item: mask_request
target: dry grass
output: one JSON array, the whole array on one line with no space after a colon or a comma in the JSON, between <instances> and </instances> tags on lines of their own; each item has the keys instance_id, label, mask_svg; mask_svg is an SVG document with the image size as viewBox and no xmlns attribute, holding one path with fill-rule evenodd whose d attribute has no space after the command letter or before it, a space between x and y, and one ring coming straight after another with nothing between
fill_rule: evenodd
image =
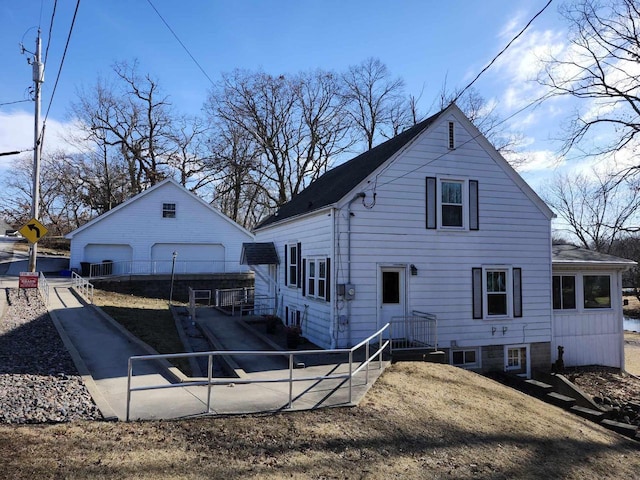
<instances>
[{"instance_id":1,"label":"dry grass","mask_svg":"<svg viewBox=\"0 0 640 480\"><path fill-rule=\"evenodd\" d=\"M96 289L94 293L94 304L98 306L133 334L155 349L159 353L181 353L186 351L178 335L173 317L169 309L167 301L163 299L149 298L112 292ZM187 375L191 375L191 369L187 359L173 359L172 363Z\"/></svg>"},{"instance_id":2,"label":"dry grass","mask_svg":"<svg viewBox=\"0 0 640 480\"><path fill-rule=\"evenodd\" d=\"M124 423L83 423L68 425L0 426L0 463L3 478L21 479L26 478L150 478L157 479L196 478L389 478L558 478L573 479L596 478L638 478L640 467L639 444L478 375L448 366L419 363L395 364L387 370L358 407L255 417L208 418L168 422Z\"/></svg>"}]
</instances>

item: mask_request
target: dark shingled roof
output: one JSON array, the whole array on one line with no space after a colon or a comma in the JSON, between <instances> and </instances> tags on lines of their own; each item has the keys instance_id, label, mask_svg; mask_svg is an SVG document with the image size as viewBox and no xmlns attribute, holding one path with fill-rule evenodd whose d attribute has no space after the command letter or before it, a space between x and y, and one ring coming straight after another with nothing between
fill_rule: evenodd
<instances>
[{"instance_id":1,"label":"dark shingled roof","mask_svg":"<svg viewBox=\"0 0 640 480\"><path fill-rule=\"evenodd\" d=\"M281 206L277 213L268 217L258 225L256 230L281 220L313 211L337 202L350 192L358 184L433 123L442 112L441 111L387 141L356 157L328 171L302 191L291 200Z\"/></svg>"},{"instance_id":2,"label":"dark shingled roof","mask_svg":"<svg viewBox=\"0 0 640 480\"><path fill-rule=\"evenodd\" d=\"M632 266L636 264L634 261L607 254L602 253L582 248L572 245L552 245L552 262L555 264L563 264L567 265L574 264L585 264L589 263L626 266Z\"/></svg>"},{"instance_id":3,"label":"dark shingled roof","mask_svg":"<svg viewBox=\"0 0 640 480\"><path fill-rule=\"evenodd\" d=\"M279 264L279 261L275 246L273 242L263 242L259 243L242 243L241 264L250 265L268 265Z\"/></svg>"}]
</instances>

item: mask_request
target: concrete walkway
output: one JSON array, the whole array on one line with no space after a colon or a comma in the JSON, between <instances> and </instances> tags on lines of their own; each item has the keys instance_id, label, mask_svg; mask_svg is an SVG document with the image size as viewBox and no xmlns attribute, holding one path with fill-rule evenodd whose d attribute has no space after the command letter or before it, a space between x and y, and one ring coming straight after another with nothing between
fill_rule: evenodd
<instances>
[{"instance_id":1,"label":"concrete walkway","mask_svg":"<svg viewBox=\"0 0 640 480\"><path fill-rule=\"evenodd\" d=\"M281 369L289 362L281 357L266 357L251 359L254 368L246 368L240 379L218 379L230 384L212 386L210 398L208 386L189 386L189 382L207 379L189 379L165 362L134 362L132 387L153 386L165 388L131 392L130 420L172 419L204 414L241 414L282 411L288 408L290 391L288 382L274 383L274 379L289 378L289 369ZM84 302L72 289L68 279L48 278L51 290L48 308L50 315L99 409L105 418L125 420L127 407L127 370L129 357L156 353L99 309ZM368 385L363 372L352 379L351 398L348 380L340 379L296 381L292 385L292 411L357 404L380 373L376 366L370 366ZM252 343L250 332L234 323L227 317L212 319L217 314L210 314L210 318L226 331L224 348L228 350L244 350L256 348L260 343ZM293 369L293 378L300 379L331 374L345 374L350 370L347 362ZM17 277L10 273L0 278L0 286L4 288L17 288ZM268 383L243 384L248 380L267 380ZM185 385L178 388L166 388L181 383ZM206 412L209 397L210 411Z\"/></svg>"}]
</instances>

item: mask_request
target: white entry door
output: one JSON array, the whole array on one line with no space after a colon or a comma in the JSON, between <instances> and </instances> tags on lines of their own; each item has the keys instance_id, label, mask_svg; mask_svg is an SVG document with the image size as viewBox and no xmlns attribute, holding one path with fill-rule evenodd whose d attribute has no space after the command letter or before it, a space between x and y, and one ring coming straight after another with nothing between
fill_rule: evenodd
<instances>
[{"instance_id":1,"label":"white entry door","mask_svg":"<svg viewBox=\"0 0 640 480\"><path fill-rule=\"evenodd\" d=\"M406 315L406 269L402 267L393 266L395 267L380 267L379 274L378 298L379 304L378 329L391 321L393 317L402 316ZM399 332L397 326L393 331L393 338L400 338L404 336L404 332Z\"/></svg>"}]
</instances>

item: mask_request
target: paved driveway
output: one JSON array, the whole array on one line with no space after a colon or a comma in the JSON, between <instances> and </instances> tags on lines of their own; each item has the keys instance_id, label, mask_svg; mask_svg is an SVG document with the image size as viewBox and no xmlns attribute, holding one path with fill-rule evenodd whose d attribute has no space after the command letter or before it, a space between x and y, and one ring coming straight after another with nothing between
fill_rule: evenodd
<instances>
[{"instance_id":1,"label":"paved driveway","mask_svg":"<svg viewBox=\"0 0 640 480\"><path fill-rule=\"evenodd\" d=\"M13 254L13 246L17 239L10 237L0 236L0 275L5 275L10 267Z\"/></svg>"}]
</instances>

